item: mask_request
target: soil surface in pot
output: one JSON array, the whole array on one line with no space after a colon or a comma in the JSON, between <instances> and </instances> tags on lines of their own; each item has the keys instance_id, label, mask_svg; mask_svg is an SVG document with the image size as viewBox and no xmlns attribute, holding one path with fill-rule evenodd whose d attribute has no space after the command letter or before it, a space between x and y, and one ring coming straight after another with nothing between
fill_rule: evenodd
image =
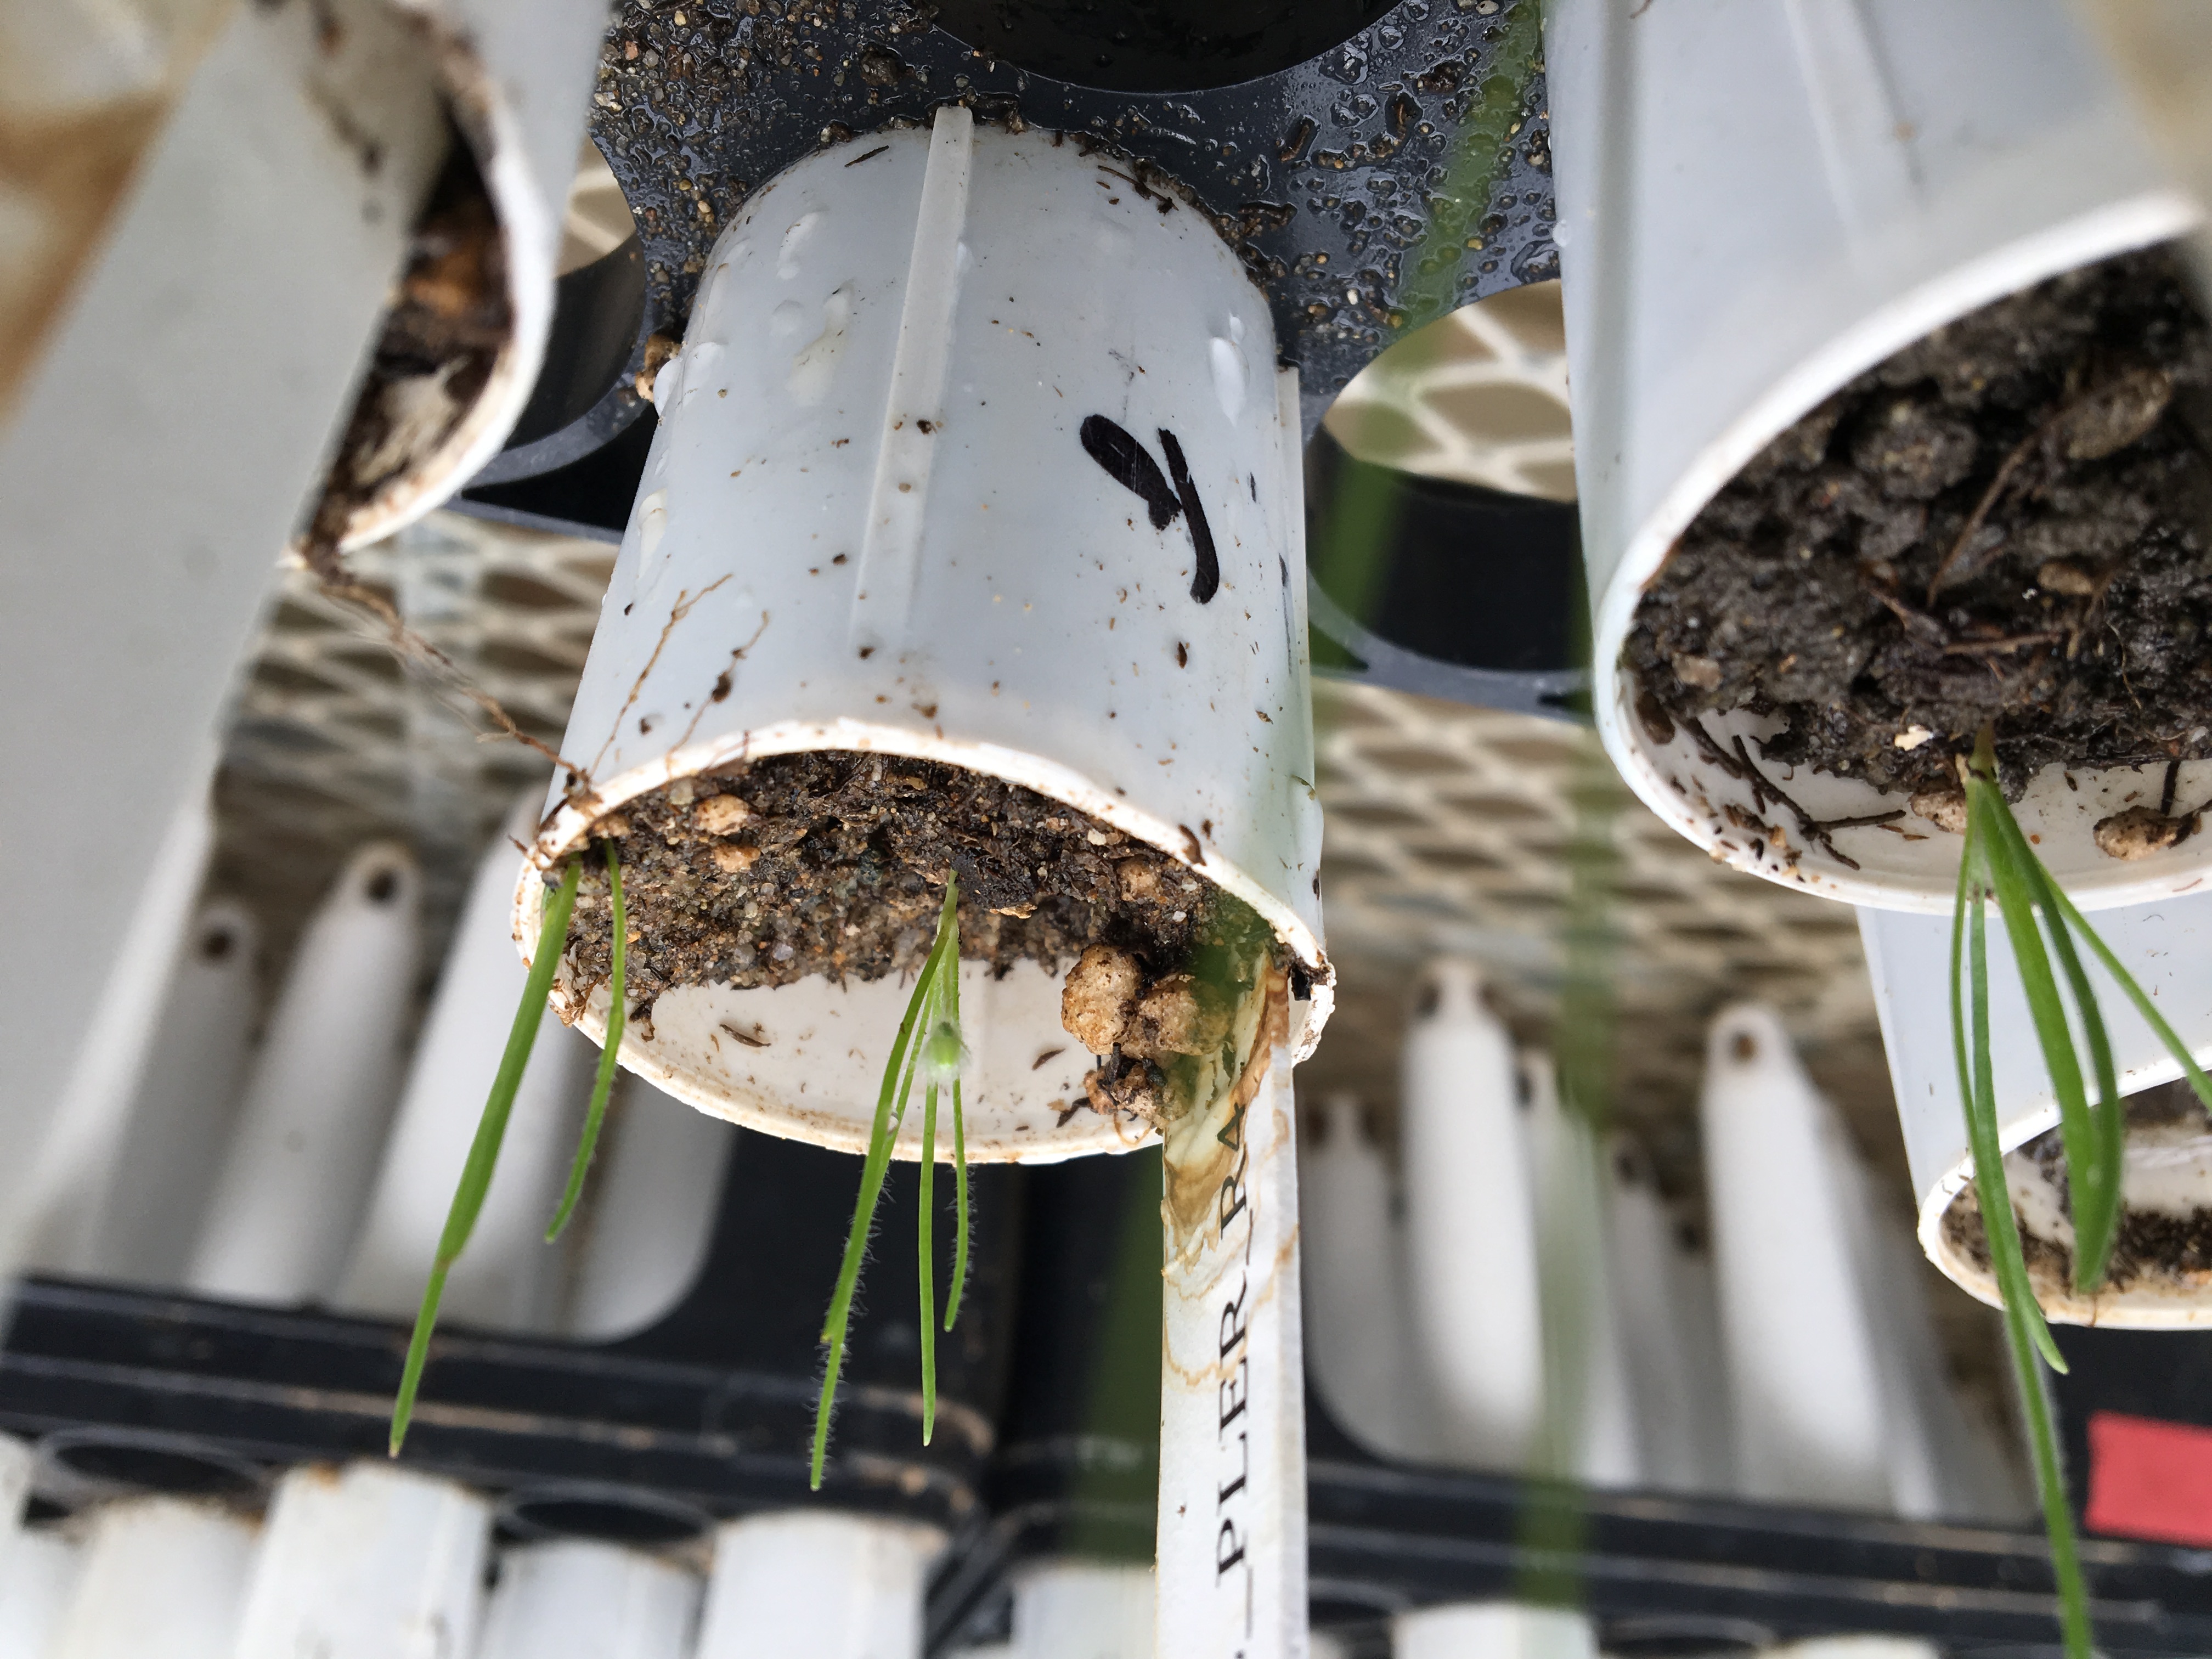
<instances>
[{"instance_id":1,"label":"soil surface in pot","mask_svg":"<svg viewBox=\"0 0 2212 1659\"><path fill-rule=\"evenodd\" d=\"M2100 770L2212 755L2212 331L2186 289L2176 255L2158 248L2083 268L1996 302L1928 336L1852 381L1766 447L1693 520L1643 597L1622 657L1638 683L1638 715L1657 742L1708 713L1748 708L1784 722L1760 746L1768 762L1857 777L1887 791L1954 791L1953 761L1990 721L2008 793L2047 764Z\"/></svg>"},{"instance_id":2,"label":"soil surface in pot","mask_svg":"<svg viewBox=\"0 0 2212 1659\"><path fill-rule=\"evenodd\" d=\"M933 943L948 874L958 873L961 955L1004 974L1024 959L1067 975L1063 1023L1105 1060L1087 1086L1097 1109L1158 1116L1160 1086L1178 1057L1218 1048L1230 1028L1232 1008L1275 951L1268 925L1246 904L1167 854L1046 796L990 776L929 761L843 750L763 757L671 783L598 820L592 833L619 846L628 923L627 989L633 1019L649 1021L655 999L677 986L720 982L744 988L783 985L815 975L866 981L919 970ZM567 945L575 983L594 988L611 973L611 908L603 862L587 858Z\"/></svg>"},{"instance_id":3,"label":"soil surface in pot","mask_svg":"<svg viewBox=\"0 0 2212 1659\"><path fill-rule=\"evenodd\" d=\"M2181 1293L2212 1291L2212 1121L2186 1083L2173 1083L2128 1097L2127 1203L2109 1262L2106 1288L2112 1292L2158 1291ZM2008 1177L2015 1195L2024 1256L2039 1297L2051 1304L2071 1297L2073 1252L2063 1143L2055 1126L2007 1156ZM1946 1243L1984 1275L1991 1273L1990 1249L1975 1188L1970 1184L1952 1202L1942 1221ZM2142 1203L2147 1172L2167 1198L2154 1208ZM2188 1194L2201 1187L2206 1202L2191 1204Z\"/></svg>"}]
</instances>

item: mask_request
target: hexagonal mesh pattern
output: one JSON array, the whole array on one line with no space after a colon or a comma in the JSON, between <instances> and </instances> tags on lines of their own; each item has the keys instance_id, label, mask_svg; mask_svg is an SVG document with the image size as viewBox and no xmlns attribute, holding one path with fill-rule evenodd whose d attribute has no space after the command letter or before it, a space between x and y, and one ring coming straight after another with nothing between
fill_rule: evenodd
<instances>
[{"instance_id":1,"label":"hexagonal mesh pattern","mask_svg":"<svg viewBox=\"0 0 2212 1659\"><path fill-rule=\"evenodd\" d=\"M1324 420L1328 430L1354 458L1429 476L1559 501L1576 498L1560 284L1553 282L1507 291L1455 312L1400 341L1350 382Z\"/></svg>"},{"instance_id":2,"label":"hexagonal mesh pattern","mask_svg":"<svg viewBox=\"0 0 2212 1659\"><path fill-rule=\"evenodd\" d=\"M1802 1042L1829 1071L1880 1072L1879 1037L1853 911L1717 866L1633 799L1603 757L1593 732L1561 723L1437 702L1369 687L1324 683L1316 687L1318 785L1328 816L1322 889L1328 937L1346 981L1346 1029L1323 1043L1313 1079L1387 1101L1395 1090L1388 1057L1400 1016L1388 1000L1429 954L1456 952L1483 965L1501 1012L1524 1038L1547 1040L1557 1016L1578 798L1590 823L1607 820L1618 859L1602 921L1620 943L1611 954L1620 1016L1620 1102L1624 1116L1656 1129L1691 1110L1708 1015L1730 999L1753 995L1778 1005Z\"/></svg>"}]
</instances>

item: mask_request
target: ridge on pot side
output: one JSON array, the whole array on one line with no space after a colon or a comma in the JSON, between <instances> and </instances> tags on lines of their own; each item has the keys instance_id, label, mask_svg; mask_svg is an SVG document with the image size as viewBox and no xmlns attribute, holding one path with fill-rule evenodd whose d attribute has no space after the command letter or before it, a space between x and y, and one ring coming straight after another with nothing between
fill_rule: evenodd
<instances>
[{"instance_id":1,"label":"ridge on pot side","mask_svg":"<svg viewBox=\"0 0 2212 1659\"><path fill-rule=\"evenodd\" d=\"M1589 0L1562 0L1547 25L1583 541L1595 611L1595 715L1607 750L1640 797L1673 826L1737 869L1861 906L1948 912L1960 854L1940 768L1977 729L1927 712L1990 702L2014 811L2049 869L2087 910L2187 891L2212 872L2212 838L2184 833L2212 787L2212 726L2154 706L2114 753L2053 745L2090 666L2112 679L2129 641L2103 623L2130 584L2149 590L2133 559L2195 568L2194 523L2136 523L2117 546L2091 486L2148 476L2185 445L2202 354L2167 318L2117 343L2067 310L2141 270L2128 264L2008 305L2056 319L2049 386L2014 395L1985 307L2069 272L2181 235L2197 212L2154 164L2118 91L2058 0L1791 9L1710 0L1635 13ZM1736 587L1706 579L1713 548L1746 565ZM1990 619L2022 605L2046 620L2023 626Z\"/></svg>"},{"instance_id":2,"label":"ridge on pot side","mask_svg":"<svg viewBox=\"0 0 2212 1659\"><path fill-rule=\"evenodd\" d=\"M1286 1000L1310 1048L1328 1013L1330 974L1318 939L1319 806L1313 789L1295 379L1277 372L1267 304L1200 209L1085 139L977 127L954 105L927 131L891 130L816 153L758 191L714 250L681 350L654 384L660 423L562 748L566 760L517 894L515 937L533 951L547 875L596 838L619 849L630 926L623 1064L702 1109L777 1133L858 1151L949 874L959 877L969 1158L1049 1158L1139 1145L1156 1133L1168 1074L1251 1062ZM604 872L589 858L560 981L584 1030L605 1034L609 913Z\"/></svg>"}]
</instances>

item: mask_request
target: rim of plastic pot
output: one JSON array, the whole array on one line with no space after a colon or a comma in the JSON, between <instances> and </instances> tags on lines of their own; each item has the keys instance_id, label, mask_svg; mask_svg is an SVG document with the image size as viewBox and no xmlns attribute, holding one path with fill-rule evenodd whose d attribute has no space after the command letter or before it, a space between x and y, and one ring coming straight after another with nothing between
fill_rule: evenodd
<instances>
[{"instance_id":1,"label":"rim of plastic pot","mask_svg":"<svg viewBox=\"0 0 2212 1659\"><path fill-rule=\"evenodd\" d=\"M813 751L863 752L939 762L1018 785L1081 811L1166 855L1247 904L1262 917L1310 980L1303 1020L1292 1022L1293 1062L1310 1055L1334 1007L1333 971L1318 936L1306 921L1233 863L1215 855L1206 837L1185 825L1171 824L1099 786L1073 767L1002 745L929 734L896 726L842 719L782 722L672 750L665 757L619 775L587 796L565 803L546 821L527 854L514 911L514 935L526 963L534 957L545 890L542 877L586 847L592 825L629 801L678 780L735 762ZM836 1150L863 1152L868 1146L867 1125L829 1110L808 1111L771 1101L763 1091L731 1085L727 1097L695 1084L653 1054L632 1024L624 1032L619 1058L624 1066L687 1104L748 1127L789 1137L803 1128L809 1141ZM1132 1151L1155 1138L1148 1132L1130 1133L1111 1119L1060 1129L1048 1145L996 1149L969 1137L969 1161L1045 1162L1095 1152ZM610 1006L605 988L599 988L577 1015L576 1027L603 1046ZM905 1160L915 1157L909 1134L902 1136L894 1155ZM940 1132L940 1160L951 1158L948 1131Z\"/></svg>"},{"instance_id":2,"label":"rim of plastic pot","mask_svg":"<svg viewBox=\"0 0 2212 1659\"><path fill-rule=\"evenodd\" d=\"M1949 918L1863 913L1859 923L1914 1195L1918 1242L1932 1263L1962 1288L1994 1308L2002 1303L1993 1279L1944 1237L1944 1218L1972 1180L1972 1158L1957 1089L1957 1070L1948 1016L1951 925ZM2106 912L2097 932L2201 1060L2212 1060L2205 945L2212 937L2212 891L2182 900ZM2000 947L1990 951L1989 997L1994 1090L2000 1146L2009 1155L2054 1127L2059 1115L2012 954ZM2102 971L2092 969L2121 1095L2127 1099L2179 1081L2182 1066ZM2102 1292L2094 1303L2063 1295L2041 1297L2048 1313L2063 1322L2173 1329L2212 1323L2212 1283L2197 1291L2203 1311L2189 1313L2180 1286Z\"/></svg>"},{"instance_id":3,"label":"rim of plastic pot","mask_svg":"<svg viewBox=\"0 0 2212 1659\"><path fill-rule=\"evenodd\" d=\"M2212 1328L2212 1287L2153 1280L2083 1297L2039 1277L2033 1283L2037 1298L2047 1318L2056 1322L2119 1329L2176 1330ZM1974 1182L1970 1158L1948 1170L1922 1200L1917 1230L1917 1241L1930 1261L1952 1281L1984 1304L2002 1310L2004 1304L1992 1273L1975 1262L1948 1237L1944 1223L1954 1202ZM2003 1141L2008 1156L2058 1125L2059 1109L2055 1103L2004 1126ZM2170 1081L2180 1075L2178 1065L2172 1067Z\"/></svg>"},{"instance_id":4,"label":"rim of plastic pot","mask_svg":"<svg viewBox=\"0 0 2212 1659\"><path fill-rule=\"evenodd\" d=\"M1605 665L1594 711L1602 742L1632 788L1666 823L1735 870L1858 907L1948 914L1956 903L1960 837L1909 811L1899 834L1860 834L1850 848L1863 867L1853 872L1815 845L1796 846L1796 825L1754 800L1751 783L1724 775L1680 728L1661 743L1637 715L1635 681L1621 654L1644 593L1696 516L1769 442L1843 385L1938 328L1995 301L2069 270L2182 235L2199 220L2197 208L2172 190L2146 191L2000 246L1881 304L1778 380L1769 392L1719 431L1633 532L1599 603L1595 660ZM2071 772L2054 764L2033 776L2013 812L2053 874L2084 911L2151 902L2200 888L2212 875L2212 836L2196 836L2136 861L2119 861L2096 850L2089 832L2095 823L2141 799L2148 775L2138 769ZM1808 811L1823 821L1883 813L1905 805L1905 797L1854 779L1802 769L1778 780ZM1705 725L1723 746L1773 731L1774 720L1740 709L1706 716ZM1729 816L1731 808L1752 818L1773 818L1791 837L1797 856L1787 865ZM2212 761L2183 763L2181 797L2212 794Z\"/></svg>"},{"instance_id":5,"label":"rim of plastic pot","mask_svg":"<svg viewBox=\"0 0 2212 1659\"><path fill-rule=\"evenodd\" d=\"M533 24L520 15L531 9L494 0L398 0L423 20L459 142L466 144L495 212L503 258L511 327L484 383L466 410L434 447L354 507L338 538L339 550L347 552L387 537L438 508L498 453L529 399L544 362L556 303L556 270L574 156L586 126L590 77L598 66L596 46L604 14L582 0L564 0ZM568 109L559 107L562 93L571 94Z\"/></svg>"}]
</instances>

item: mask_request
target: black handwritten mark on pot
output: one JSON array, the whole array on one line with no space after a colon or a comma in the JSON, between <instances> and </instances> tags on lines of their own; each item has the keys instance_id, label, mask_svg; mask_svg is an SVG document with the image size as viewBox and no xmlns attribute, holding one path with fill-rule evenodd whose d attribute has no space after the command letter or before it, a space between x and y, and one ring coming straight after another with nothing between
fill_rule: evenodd
<instances>
[{"instance_id":1,"label":"black handwritten mark on pot","mask_svg":"<svg viewBox=\"0 0 2212 1659\"><path fill-rule=\"evenodd\" d=\"M1189 472L1181 445L1170 431L1162 428L1158 433L1170 474L1189 524L1196 557L1190 596L1201 605L1209 602L1219 586L1219 572L1216 548L1199 494Z\"/></svg>"},{"instance_id":2,"label":"black handwritten mark on pot","mask_svg":"<svg viewBox=\"0 0 2212 1659\"><path fill-rule=\"evenodd\" d=\"M1188 515L1196 556L1190 597L1202 605L1211 600L1219 585L1218 555L1204 510L1178 441L1164 428L1158 434L1170 472L1166 474L1132 434L1103 416L1092 415L1083 421L1079 434L1085 451L1116 481L1146 501L1151 523L1156 530L1164 530L1180 513Z\"/></svg>"},{"instance_id":3,"label":"black handwritten mark on pot","mask_svg":"<svg viewBox=\"0 0 2212 1659\"><path fill-rule=\"evenodd\" d=\"M1156 462L1136 439L1119 425L1101 416L1093 415L1084 419L1079 434L1084 448L1101 467L1123 486L1146 500L1152 528L1164 531L1181 510L1181 502Z\"/></svg>"}]
</instances>

